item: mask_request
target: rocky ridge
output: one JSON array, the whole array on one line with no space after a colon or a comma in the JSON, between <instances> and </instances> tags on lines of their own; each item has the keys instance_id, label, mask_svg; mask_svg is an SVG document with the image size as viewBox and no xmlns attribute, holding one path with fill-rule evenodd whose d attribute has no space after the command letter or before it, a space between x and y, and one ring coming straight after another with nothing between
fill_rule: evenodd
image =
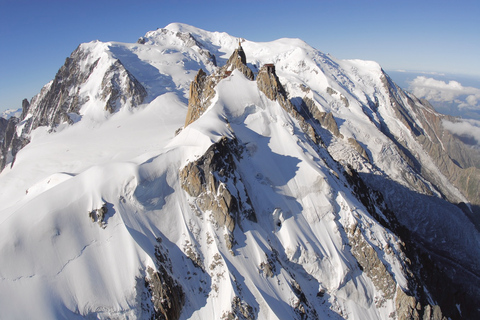
<instances>
[{"instance_id":1,"label":"rocky ridge","mask_svg":"<svg viewBox=\"0 0 480 320\"><path fill-rule=\"evenodd\" d=\"M246 188L239 192L236 188L232 194L224 185L237 185L237 179L232 183L226 183L225 177L239 177L233 158L236 154L236 161L242 156L236 141L224 137L218 142L213 144L201 158L187 164L180 172L182 187L194 199L194 204L203 212L212 212L213 221L220 227L225 227L228 232L224 237L230 251L235 243L233 232L236 224L243 219L238 214L238 205L244 202L249 208L243 216L252 221L257 222ZM387 300L394 300L397 308L396 313L389 316L399 319L445 319L439 306L430 304L427 298L428 290L425 281L409 269L410 259L400 248L393 249L387 246L387 254L402 255L404 272L408 275L410 292L404 291L397 283L385 264L379 257L377 252L367 240L358 224L353 224L344 226L352 254L355 258L360 268L373 282L375 286L383 295L374 302L381 308ZM343 138L331 113L322 113L308 97L304 98L301 105L297 107L288 99L288 95L277 76L273 64L267 64L260 69L256 78L258 89L270 100L277 101L294 118L299 121L299 125L315 145L323 143L312 125L307 122L306 117L313 119L338 138ZM393 214L387 207L380 193L376 193L366 185L352 167L346 167L345 176L354 189L354 193L372 215L378 219L386 227L396 230L402 229ZM197 102L205 89L209 96L207 103L214 96L216 83L211 81L209 86L205 86L206 75L201 69L190 87L190 98ZM292 289L298 298L295 310L303 318L314 318L318 317L295 280L292 283ZM274 277L273 271L278 272L277 268L289 270L275 255L275 261L267 257L267 263L261 263L260 268L267 277ZM207 108L200 106L200 111L195 109L197 105L189 102L189 109L186 125L192 123L202 115ZM368 160L365 150L353 138L348 141ZM245 52L240 56L236 49L229 62L235 57L242 57L241 66L246 66ZM411 259L417 259L414 250L410 250ZM193 113L197 114L196 118L189 118ZM241 193L246 195L245 200L240 197ZM221 184L216 180L222 176ZM248 75L244 73L248 80L252 80ZM414 247L413 243L407 245Z\"/></svg>"},{"instance_id":2,"label":"rocky ridge","mask_svg":"<svg viewBox=\"0 0 480 320\"><path fill-rule=\"evenodd\" d=\"M33 232L26 232L38 243L46 242L62 265L55 277L57 283L74 293L80 290L62 278L71 268L105 261L104 255L95 259L97 249L108 245L109 253L119 244L121 255L107 257L117 266L136 269L113 280L115 287L131 294L131 282L124 280L136 278L136 303L124 296L112 302L105 298L117 290L94 297L93 309L58 303L63 310L73 309L76 316L129 316L141 318L187 318L210 311L225 319L255 319L279 314L299 319L314 319L325 315L336 318L357 318L364 313L380 318L413 319L476 318L479 282L475 240L453 232L457 219L466 235L475 235L463 219L461 210L450 202L467 201L424 159L439 158L438 165L449 178L463 176L452 164L466 170L475 164L468 150L455 145L456 137L440 134L442 119L420 101L399 89L382 72L378 80L383 86L372 85L375 90L355 91L358 84L371 81L371 73L359 80L326 58L313 67L308 59L299 62L293 73L319 75L330 73L336 76L320 83L321 89L312 81L296 84L288 67L298 63L287 54L299 52L298 47L280 55L250 61L258 72L254 74L248 66L245 51L240 44L223 67L210 68L216 61L215 43L206 32L188 33L183 26L171 26L145 35L131 50L153 51L156 39L169 42L160 55L172 54L172 42L204 62L191 84L188 105L183 129L166 149L158 147L157 137L148 142L158 148L151 155L137 154L125 163L114 162L121 170L115 171L104 162L79 174L69 172L56 182L55 174L36 186L20 202L23 216L47 211L39 203L50 194L57 197L46 206L56 225L47 225L44 218L35 228L44 238ZM25 102L22 117L7 123L2 146L2 158L9 165L22 145L19 133L36 123L61 132L63 124L81 120L82 107L95 100L99 109L106 114L140 104L154 88L142 76L135 59L108 59L109 63L102 65L103 56L92 54L82 57L83 62L70 61L66 68L73 73L47 85L31 103ZM0 285L13 290L33 279L50 279L38 270L40 277L28 272L30 255L21 256L30 243L20 233L10 236L10 221L17 221L14 214L2 231L15 241L2 244L1 251L13 265L17 262L28 271L2 270ZM392 143L392 167L399 164L399 179L380 163L374 149L344 114L358 110L355 120L361 123L362 112ZM70 204L61 203L60 191L84 182L92 171L102 176L110 171L115 172L109 179L97 178L81 197L72 192ZM215 103L215 94L235 93L247 86L253 92L239 116L234 102L224 98ZM48 95L53 102L51 111L33 113ZM85 88L97 70L98 91L86 93ZM78 235L79 239L61 256L63 240ZM162 109L177 104L169 92ZM110 272L97 278L106 289ZM120 183L109 189L104 185L116 176ZM159 107L159 99L137 114ZM371 140L379 144L383 141L370 129ZM74 223L61 224L66 211ZM395 130L390 119L396 120L405 131ZM271 295L264 290L275 293L278 303L269 304ZM174 92L181 101L182 97L181 83ZM237 85L234 91L225 89L227 82ZM63 179L70 181L55 189L55 183ZM62 81L70 84L72 90L62 89ZM118 263L123 256L129 256L128 263ZM256 44L246 42L243 46L255 49ZM61 96L49 93L53 85ZM108 200L108 225L104 222ZM188 61L182 55L177 66ZM102 227L91 228L92 220ZM122 129L115 126L112 137ZM467 203L461 209L471 213ZM197 140L209 141L199 147ZM418 144L408 139L410 133ZM196 150L182 155L183 150ZM68 232L73 224L76 232ZM446 150L452 155L440 155Z\"/></svg>"},{"instance_id":3,"label":"rocky ridge","mask_svg":"<svg viewBox=\"0 0 480 320\"><path fill-rule=\"evenodd\" d=\"M233 234L236 226L241 226L242 220L246 219L256 222L256 216L246 189L242 181L241 176L237 171L236 164L241 157L241 148L235 139L229 139L225 137L211 146L203 156L193 162L188 163L180 172L180 177L182 188L192 197L194 206L199 208L203 214L210 212L212 221L217 227L226 229L224 235L228 248L231 250L235 242Z\"/></svg>"},{"instance_id":4,"label":"rocky ridge","mask_svg":"<svg viewBox=\"0 0 480 320\"><path fill-rule=\"evenodd\" d=\"M188 110L185 122L185 126L187 126L198 118L203 114L210 104L211 100L215 95L215 91L214 89L218 83L220 81L231 74L233 70L238 70L241 72L250 80L254 80L254 75L252 71L247 65L245 53L239 42L239 46L231 55L226 64L210 75L207 75L204 70L200 69L195 77L194 81L190 84L189 95Z\"/></svg>"},{"instance_id":5,"label":"rocky ridge","mask_svg":"<svg viewBox=\"0 0 480 320\"><path fill-rule=\"evenodd\" d=\"M89 47L80 45L65 61L64 65L60 68L55 77L50 83L43 87L40 93L29 102L25 99L22 103L22 112L20 120L13 117L8 121L11 123L9 133L4 140L0 153L0 171L9 163L13 164L18 151L30 142L30 133L38 127L47 127L54 131L60 124L65 123L71 124L81 118L80 110L88 101L98 99L103 105L104 110L110 113L118 111L120 105L127 105L133 108L141 104L147 95L145 88L140 83L123 65L119 59L110 59L106 57L96 57ZM93 72L103 72L102 67L98 65L101 59L106 60L100 64L109 64L103 75L99 90L92 96L81 91L83 86L87 83Z\"/></svg>"}]
</instances>

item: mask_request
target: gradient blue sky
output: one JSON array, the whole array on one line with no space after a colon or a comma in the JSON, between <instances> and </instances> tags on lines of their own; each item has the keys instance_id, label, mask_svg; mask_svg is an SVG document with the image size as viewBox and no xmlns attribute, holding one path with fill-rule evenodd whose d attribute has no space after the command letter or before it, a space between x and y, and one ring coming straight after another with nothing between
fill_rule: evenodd
<instances>
[{"instance_id":1,"label":"gradient blue sky","mask_svg":"<svg viewBox=\"0 0 480 320\"><path fill-rule=\"evenodd\" d=\"M222 31L254 41L268 41L283 37L300 38L319 50L339 58L355 58L378 61L386 70L416 70L466 74L480 78L480 0L458 1L365 0L273 1L225 0L221 1L79 0L0 0L0 111L10 108L20 108L22 98L30 99L49 81L53 78L65 59L80 43L98 39L104 41L134 42L148 31L163 27L172 22L182 22L210 31Z\"/></svg>"}]
</instances>

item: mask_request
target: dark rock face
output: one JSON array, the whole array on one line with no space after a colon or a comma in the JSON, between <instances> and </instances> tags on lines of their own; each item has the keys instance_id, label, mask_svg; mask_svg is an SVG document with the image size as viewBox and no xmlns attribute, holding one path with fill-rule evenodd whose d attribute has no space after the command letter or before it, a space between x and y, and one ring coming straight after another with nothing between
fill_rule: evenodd
<instances>
[{"instance_id":1,"label":"dark rock face","mask_svg":"<svg viewBox=\"0 0 480 320\"><path fill-rule=\"evenodd\" d=\"M302 131L316 144L321 142L321 139L311 125L307 122L302 114L297 111L297 110L288 98L287 92L283 87L275 71L275 66L268 64L261 67L256 78L258 88L262 92L271 100L278 101L281 106L284 109L297 120L299 121Z\"/></svg>"},{"instance_id":2,"label":"dark rock face","mask_svg":"<svg viewBox=\"0 0 480 320\"><path fill-rule=\"evenodd\" d=\"M32 99L28 112L33 114L24 130L28 133L40 126L48 126L53 127L63 122L71 122L70 118L68 117L68 113L78 113L81 103L78 93L80 85L86 82L98 63L99 59L95 61L90 65L83 69L81 63L89 54L79 47L66 59L64 64L59 70L50 85L43 88L41 93L36 98Z\"/></svg>"},{"instance_id":3,"label":"dark rock face","mask_svg":"<svg viewBox=\"0 0 480 320\"><path fill-rule=\"evenodd\" d=\"M250 80L254 80L254 75L250 68L246 64L246 55L241 46L238 47L230 57L226 64L215 73L211 75L207 75L202 69L199 70L194 80L190 85L188 109L185 123L185 127L187 126L196 120L203 114L210 104L211 100L215 95L215 87L221 80L230 75L233 70L239 70Z\"/></svg>"},{"instance_id":4,"label":"dark rock face","mask_svg":"<svg viewBox=\"0 0 480 320\"><path fill-rule=\"evenodd\" d=\"M226 312L222 315L221 320L232 320L236 319L247 320L253 320L257 319L253 308L249 304L242 300L239 296L236 296L232 299L231 306L232 311Z\"/></svg>"},{"instance_id":5,"label":"dark rock face","mask_svg":"<svg viewBox=\"0 0 480 320\"><path fill-rule=\"evenodd\" d=\"M9 121L1 117L0 118L0 144L3 143L4 138L8 122Z\"/></svg>"},{"instance_id":6,"label":"dark rock face","mask_svg":"<svg viewBox=\"0 0 480 320\"><path fill-rule=\"evenodd\" d=\"M302 105L300 106L301 110L305 109L305 112L309 112L313 118L319 122L322 127L330 131L335 137L343 138L343 136L340 132L337 124L331 112L321 112L313 100L305 96L302 100Z\"/></svg>"},{"instance_id":7,"label":"dark rock face","mask_svg":"<svg viewBox=\"0 0 480 320\"><path fill-rule=\"evenodd\" d=\"M315 309L311 305L311 304L307 299L304 292L300 286L297 281L293 280L290 284L291 289L297 299L293 299L292 304L293 309L300 319L320 319Z\"/></svg>"},{"instance_id":8,"label":"dark rock face","mask_svg":"<svg viewBox=\"0 0 480 320\"><path fill-rule=\"evenodd\" d=\"M236 69L240 71L244 74L246 78L250 80L254 80L254 75L252 71L247 65L246 55L243 49L239 43L239 48L236 49L230 57L226 64L222 69L223 72L230 72Z\"/></svg>"},{"instance_id":9,"label":"dark rock face","mask_svg":"<svg viewBox=\"0 0 480 320\"><path fill-rule=\"evenodd\" d=\"M212 76L207 76L205 72L201 68L190 85L188 108L187 115L185 123L185 127L199 118L205 111L209 105L211 100L215 94L215 87L218 82L216 78Z\"/></svg>"},{"instance_id":10,"label":"dark rock face","mask_svg":"<svg viewBox=\"0 0 480 320\"><path fill-rule=\"evenodd\" d=\"M53 81L45 86L38 95L34 97L30 103L24 99L22 103L22 112L21 119L12 119L7 139L3 140L0 157L0 170L3 170L7 163L13 163L17 152L29 142L29 135L31 131L41 126L46 126L52 129L62 123L73 123L70 114L78 114L80 109L89 99L80 95L80 88L89 78L96 68L100 58L90 63L88 59L91 53L80 45L65 61L64 65L58 71ZM122 64L119 60L115 60L104 75L99 93L100 97L105 103L105 109L112 113L118 110L120 105L127 105L131 107L135 107L142 103L147 94L145 89ZM22 130L17 130L13 128L16 124L22 122Z\"/></svg>"},{"instance_id":11,"label":"dark rock face","mask_svg":"<svg viewBox=\"0 0 480 320\"><path fill-rule=\"evenodd\" d=\"M100 227L105 228L106 226L105 218L107 213L108 213L107 205L105 204L103 204L101 208L95 209L90 212L89 211L89 216L92 221L92 222L96 222L98 223Z\"/></svg>"},{"instance_id":12,"label":"dark rock face","mask_svg":"<svg viewBox=\"0 0 480 320\"><path fill-rule=\"evenodd\" d=\"M117 111L120 105L129 103L133 107L140 105L148 94L145 89L130 72L128 72L120 61L121 60L116 60L107 71L102 81L102 87L103 89L101 95L102 99L106 101L105 109L111 113Z\"/></svg>"},{"instance_id":13,"label":"dark rock face","mask_svg":"<svg viewBox=\"0 0 480 320\"><path fill-rule=\"evenodd\" d=\"M409 292L404 292L397 286L395 300L398 319L478 319L479 312L476 307L480 294L478 290L478 277L471 271L466 271L461 265L447 257L443 257L433 250L427 247L425 242L400 223L397 218L398 212L394 212L389 209L381 193L367 186L358 173L350 168L346 168L345 176L352 187L356 196L368 210L373 217L385 227L391 230L402 239L402 252L397 252L404 262L403 268L408 276ZM354 255L365 270L369 269L375 274L375 258L376 253L367 248L358 249L357 246L370 246L362 236L358 238L353 234L357 233L357 228L352 228L348 234ZM363 258L372 255L369 265L362 262ZM379 272L385 279L389 276L383 272ZM382 276L376 278L375 283L382 279ZM461 315L457 307L461 305ZM432 300L439 305L432 305ZM464 278L467 273L470 279Z\"/></svg>"},{"instance_id":14,"label":"dark rock face","mask_svg":"<svg viewBox=\"0 0 480 320\"><path fill-rule=\"evenodd\" d=\"M168 251L163 246L160 238L155 248L155 252L157 271L156 271L149 267L147 270L148 277L146 280L147 287L151 294L154 310L154 320L176 320L180 318L181 313L183 306L185 303L185 294L181 285L173 277L172 263L168 257Z\"/></svg>"},{"instance_id":15,"label":"dark rock face","mask_svg":"<svg viewBox=\"0 0 480 320\"><path fill-rule=\"evenodd\" d=\"M81 85L85 83L96 68L100 58L88 64L84 65L90 52L80 46L74 51L70 57L66 59L65 64L61 67L50 86L44 88L41 94L32 100L28 111L32 116L23 132L27 133L40 126L45 126L54 127L63 122L73 123L68 113L78 114L81 107L86 101L83 101L79 93ZM101 98L105 101L105 109L114 112L119 101L126 103L128 100L133 108L142 102L147 94L142 85L127 71L119 60L116 60L109 68L105 74L101 84L100 93Z\"/></svg>"},{"instance_id":16,"label":"dark rock face","mask_svg":"<svg viewBox=\"0 0 480 320\"><path fill-rule=\"evenodd\" d=\"M17 125L19 122L19 118L12 117L7 121L3 136L2 141L0 145L0 171L5 168L7 164L11 163L13 166L17 152L26 145L30 141L26 138L17 136Z\"/></svg>"},{"instance_id":17,"label":"dark rock face","mask_svg":"<svg viewBox=\"0 0 480 320\"><path fill-rule=\"evenodd\" d=\"M27 136L21 135L19 136L17 132L17 126L20 122L20 118L12 117L7 121L2 118L0 119L5 126L4 129L0 130L0 172L5 168L7 164L11 163L13 166L17 152L27 144L30 142ZM22 110L21 119L25 118L28 112L30 105L27 99L22 100Z\"/></svg>"},{"instance_id":18,"label":"dark rock face","mask_svg":"<svg viewBox=\"0 0 480 320\"><path fill-rule=\"evenodd\" d=\"M424 133L416 138L424 149L430 156L440 170L462 193L474 206L480 206L480 197L478 197L478 190L480 190L480 150L471 148L450 132L444 129L442 122L445 121L456 122L456 119L433 112L433 108L426 100L419 100L412 96L409 101L411 106L415 111L422 124L426 129ZM474 209L472 213L467 213L480 231L480 209ZM456 197L443 190L441 182L430 179L439 186L439 188L451 202L456 203ZM422 174L426 176L430 176L426 170L422 170Z\"/></svg>"},{"instance_id":19,"label":"dark rock face","mask_svg":"<svg viewBox=\"0 0 480 320\"><path fill-rule=\"evenodd\" d=\"M241 225L241 220L246 219L256 222L256 216L246 189L238 172L236 162L241 156L240 148L236 140L232 140L225 137L218 142L214 144L207 150L205 154L196 161L188 163L180 172L180 176L182 188L191 196L195 198L194 201L197 207L204 212L211 211L213 221L220 227L225 227L229 236L227 240L227 244L231 249L234 243L233 234L236 225Z\"/></svg>"}]
</instances>

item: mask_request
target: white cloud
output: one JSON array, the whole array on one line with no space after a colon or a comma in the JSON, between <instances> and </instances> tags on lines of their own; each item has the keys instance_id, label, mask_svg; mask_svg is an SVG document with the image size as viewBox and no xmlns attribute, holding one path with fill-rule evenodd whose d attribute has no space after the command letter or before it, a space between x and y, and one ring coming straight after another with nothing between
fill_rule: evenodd
<instances>
[{"instance_id":1,"label":"white cloud","mask_svg":"<svg viewBox=\"0 0 480 320\"><path fill-rule=\"evenodd\" d=\"M443 127L447 130L456 135L462 137L467 137L475 140L477 146L480 146L480 121L472 120L464 120L457 122L452 122L445 120L442 123Z\"/></svg>"},{"instance_id":2,"label":"white cloud","mask_svg":"<svg viewBox=\"0 0 480 320\"><path fill-rule=\"evenodd\" d=\"M452 81L446 82L423 76L417 76L410 84L409 90L418 97L424 98L431 101L450 102L456 103L459 109L476 109L480 110L480 89L472 87L465 87L456 81Z\"/></svg>"}]
</instances>

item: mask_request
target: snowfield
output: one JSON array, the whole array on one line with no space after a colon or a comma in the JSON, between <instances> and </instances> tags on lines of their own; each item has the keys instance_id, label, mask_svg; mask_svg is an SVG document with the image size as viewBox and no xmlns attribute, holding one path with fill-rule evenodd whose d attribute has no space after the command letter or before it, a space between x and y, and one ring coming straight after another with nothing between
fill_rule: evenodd
<instances>
[{"instance_id":1,"label":"snowfield","mask_svg":"<svg viewBox=\"0 0 480 320\"><path fill-rule=\"evenodd\" d=\"M237 70L218 83L210 106L198 120L184 128L190 85L200 67L211 75L217 68L210 57L214 55L218 66L222 66L237 47L239 39L224 33L209 32L181 24L171 24L165 28L149 32L142 38L144 43L94 42L80 45L87 53L82 63L85 69L98 59L95 69L78 92L85 102L71 124L63 123L55 128L39 127L30 134L31 142L18 152L13 166L8 165L0 175L0 319L146 319L152 316L153 306L145 282L148 267L158 271L156 248L165 251L172 266L171 276L183 289L185 300L179 319L226 319L231 311L239 319L315 319L397 319L396 290L411 290L403 246L397 235L379 222L356 196L343 174L343 165L349 164L364 175L383 177L411 191L411 180L422 180L400 154L396 146L382 128L387 125L391 135L402 138L428 170L441 180L459 201L468 202L437 168L405 125L398 120L390 104L383 71L375 61L339 60L315 50L299 39L282 39L262 44L240 39L250 67L256 74L263 64L274 62L277 74L292 100L309 97L321 111L333 114L342 137L336 137L317 125L324 144L315 145L301 128L301 124L276 101L269 100L256 85ZM248 192L257 221L241 220L232 233L236 242L230 250L225 239L226 229L215 223L212 212L198 210L193 199L182 187L178 172L188 164L200 158L223 137L237 140L243 151L235 163L242 184ZM434 218L410 216L397 219L409 227L423 220L417 231L435 243L445 242L459 251L451 254L461 262L471 260L472 272L480 265L480 240L478 232L465 215L450 216L439 211L439 216L450 225L437 233L428 227L439 222ZM127 100L114 114L104 110L102 97L97 92L107 71L116 58L144 86L148 94L143 103L134 109ZM389 297L359 263L352 249L354 233L358 228L359 236L376 254L395 284ZM368 155L368 160L349 142L349 138L355 139ZM431 198L442 196L425 178L425 185L431 185ZM409 105L406 96L398 93L405 105ZM462 238L452 231L462 230ZM107 211L100 219L102 206Z\"/></svg>"}]
</instances>

